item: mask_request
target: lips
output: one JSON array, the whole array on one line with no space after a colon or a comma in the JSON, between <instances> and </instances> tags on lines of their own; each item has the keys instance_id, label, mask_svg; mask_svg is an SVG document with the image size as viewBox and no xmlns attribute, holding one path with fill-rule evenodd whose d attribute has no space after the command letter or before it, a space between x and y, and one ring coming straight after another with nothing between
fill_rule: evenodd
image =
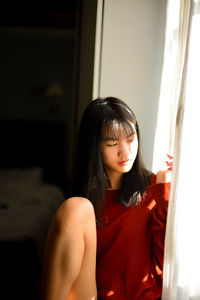
<instances>
[{"instance_id":1,"label":"lips","mask_svg":"<svg viewBox=\"0 0 200 300\"><path fill-rule=\"evenodd\" d=\"M120 167L121 166L125 166L124 165L128 164L129 160L127 160L119 162Z\"/></svg>"}]
</instances>

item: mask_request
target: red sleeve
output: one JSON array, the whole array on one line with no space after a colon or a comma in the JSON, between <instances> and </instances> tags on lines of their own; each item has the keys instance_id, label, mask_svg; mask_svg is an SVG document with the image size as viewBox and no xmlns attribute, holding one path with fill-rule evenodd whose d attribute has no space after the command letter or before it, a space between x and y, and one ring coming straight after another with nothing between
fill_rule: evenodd
<instances>
[{"instance_id":1,"label":"red sleeve","mask_svg":"<svg viewBox=\"0 0 200 300\"><path fill-rule=\"evenodd\" d=\"M152 213L153 213L152 233L153 237L153 256L154 266L160 267L159 268L161 272L163 270L164 248L164 247L166 224L168 205L170 195L170 191L171 183L158 183L160 184L155 184L149 187L152 195L156 203Z\"/></svg>"}]
</instances>

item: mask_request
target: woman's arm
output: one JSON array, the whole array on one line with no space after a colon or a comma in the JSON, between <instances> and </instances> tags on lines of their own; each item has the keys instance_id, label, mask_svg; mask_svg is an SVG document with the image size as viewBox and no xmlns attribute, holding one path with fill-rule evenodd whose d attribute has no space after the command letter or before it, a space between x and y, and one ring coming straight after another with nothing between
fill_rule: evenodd
<instances>
[{"instance_id":1,"label":"woman's arm","mask_svg":"<svg viewBox=\"0 0 200 300\"><path fill-rule=\"evenodd\" d=\"M166 161L167 167L167 169L166 170L162 170L157 173L156 178L156 183L159 184L157 183L162 183L171 182L172 180L172 171L173 161L173 157L169 155L168 156L168 160Z\"/></svg>"},{"instance_id":2,"label":"woman's arm","mask_svg":"<svg viewBox=\"0 0 200 300\"><path fill-rule=\"evenodd\" d=\"M173 157L168 155L169 160L167 162L167 169L159 171L156 176L156 184L150 188L152 195L155 200L156 204L152 212L153 216L152 229L153 238L154 262L154 266L157 266L158 273L163 270L164 247L166 225L168 206L170 195L171 182L172 178L172 173Z\"/></svg>"}]
</instances>

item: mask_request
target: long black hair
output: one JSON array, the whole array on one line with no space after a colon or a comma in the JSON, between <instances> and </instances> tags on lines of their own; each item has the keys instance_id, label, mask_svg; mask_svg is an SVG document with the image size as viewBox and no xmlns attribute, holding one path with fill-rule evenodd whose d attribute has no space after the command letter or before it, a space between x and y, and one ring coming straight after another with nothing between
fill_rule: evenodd
<instances>
[{"instance_id":1,"label":"long black hair","mask_svg":"<svg viewBox=\"0 0 200 300\"><path fill-rule=\"evenodd\" d=\"M130 123L131 122L134 124L138 139L138 150L136 158L130 171L123 174L120 188L116 200L120 202L125 206L138 205L140 201L141 196L150 180L150 172L145 168L141 158L140 149L140 137L138 125L135 115L125 102L117 98L111 97L99 98L90 102L83 114L79 129L76 153L76 161L74 169L72 192L73 196L80 196L88 198L92 203L94 207L97 221L101 222L102 209L104 204L105 190L105 174L101 151L101 145L103 140L106 127L111 125L115 133L115 125L118 124L127 133L133 132L133 128Z\"/></svg>"}]
</instances>

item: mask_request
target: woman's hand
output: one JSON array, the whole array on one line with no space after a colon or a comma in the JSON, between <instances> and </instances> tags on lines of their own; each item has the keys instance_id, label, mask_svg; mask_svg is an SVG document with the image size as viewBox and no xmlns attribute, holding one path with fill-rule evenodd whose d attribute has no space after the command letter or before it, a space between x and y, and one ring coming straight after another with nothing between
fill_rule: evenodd
<instances>
[{"instance_id":1,"label":"woman's hand","mask_svg":"<svg viewBox=\"0 0 200 300\"><path fill-rule=\"evenodd\" d=\"M173 161L173 157L171 155L167 154L168 158L168 160L166 162L167 165L167 169L166 170L162 170L157 173L156 176L157 176L156 179L156 184L161 183L171 182L172 178L172 171Z\"/></svg>"}]
</instances>

